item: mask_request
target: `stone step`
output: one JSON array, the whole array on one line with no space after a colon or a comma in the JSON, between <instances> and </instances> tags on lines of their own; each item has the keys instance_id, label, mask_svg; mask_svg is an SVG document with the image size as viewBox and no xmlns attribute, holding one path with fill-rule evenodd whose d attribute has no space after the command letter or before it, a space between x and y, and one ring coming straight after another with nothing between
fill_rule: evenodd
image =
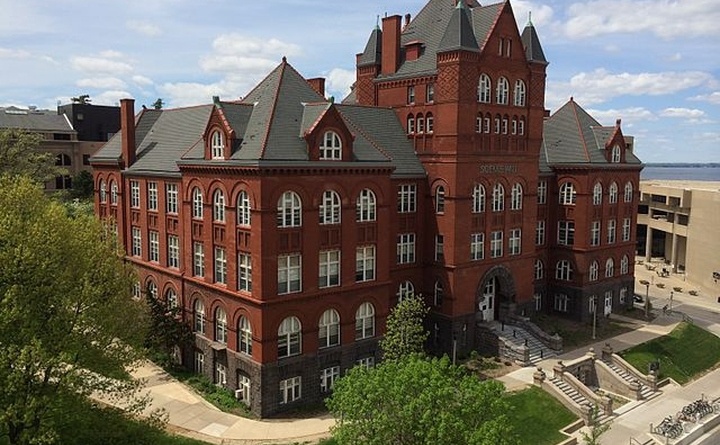
<instances>
[{"instance_id":1,"label":"stone step","mask_svg":"<svg viewBox=\"0 0 720 445\"><path fill-rule=\"evenodd\" d=\"M498 336L518 346L524 345L528 347L529 359L531 363L536 363L542 360L553 357L557 355L554 351L550 349L531 334L518 326L508 325L503 326L501 323L495 322L495 331Z\"/></svg>"},{"instance_id":2,"label":"stone step","mask_svg":"<svg viewBox=\"0 0 720 445\"><path fill-rule=\"evenodd\" d=\"M586 398L571 386L567 383L557 378L553 377L548 380L557 387L571 399L575 403L580 406L589 405L590 403Z\"/></svg>"}]
</instances>

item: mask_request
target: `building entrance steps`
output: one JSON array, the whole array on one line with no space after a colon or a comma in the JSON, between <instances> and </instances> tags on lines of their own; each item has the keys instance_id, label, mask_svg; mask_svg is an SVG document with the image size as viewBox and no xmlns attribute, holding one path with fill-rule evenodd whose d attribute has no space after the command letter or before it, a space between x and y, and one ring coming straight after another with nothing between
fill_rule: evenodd
<instances>
[{"instance_id":1,"label":"building entrance steps","mask_svg":"<svg viewBox=\"0 0 720 445\"><path fill-rule=\"evenodd\" d=\"M518 360L518 357L505 357L514 359L524 366L530 366L543 360L557 356L557 351L553 350L543 343L531 333L519 326L493 321L490 324L494 332L500 338L513 345L515 350L519 350L523 346L528 348L528 360Z\"/></svg>"},{"instance_id":2,"label":"building entrance steps","mask_svg":"<svg viewBox=\"0 0 720 445\"><path fill-rule=\"evenodd\" d=\"M640 384L640 391L641 399L645 400L653 396L653 394L656 392L646 385L642 384L637 378L630 373L608 360L602 360L611 370L625 381L629 383L633 383L634 382Z\"/></svg>"}]
</instances>

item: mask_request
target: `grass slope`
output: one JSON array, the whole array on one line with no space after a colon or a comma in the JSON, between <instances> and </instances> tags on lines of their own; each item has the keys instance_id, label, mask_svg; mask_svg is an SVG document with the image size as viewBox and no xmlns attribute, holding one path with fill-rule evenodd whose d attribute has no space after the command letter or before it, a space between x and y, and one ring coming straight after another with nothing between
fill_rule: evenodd
<instances>
[{"instance_id":1,"label":"grass slope","mask_svg":"<svg viewBox=\"0 0 720 445\"><path fill-rule=\"evenodd\" d=\"M567 437L558 431L577 419L577 417L549 394L537 387L531 387L525 390L508 394L508 401L512 407L509 417L514 426L516 432L519 436L521 444L547 445L556 444Z\"/></svg>"}]
</instances>

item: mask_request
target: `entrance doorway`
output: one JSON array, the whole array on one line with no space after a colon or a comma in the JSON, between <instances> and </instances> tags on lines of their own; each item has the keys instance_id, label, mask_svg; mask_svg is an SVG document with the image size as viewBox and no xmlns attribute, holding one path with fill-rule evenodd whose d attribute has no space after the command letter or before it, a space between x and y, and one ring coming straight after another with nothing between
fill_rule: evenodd
<instances>
[{"instance_id":1,"label":"entrance doorway","mask_svg":"<svg viewBox=\"0 0 720 445\"><path fill-rule=\"evenodd\" d=\"M493 321L495 318L495 301L497 285L496 284L497 279L493 277L494 278L489 279L485 285L481 296L478 303L478 310L481 315L483 321Z\"/></svg>"}]
</instances>

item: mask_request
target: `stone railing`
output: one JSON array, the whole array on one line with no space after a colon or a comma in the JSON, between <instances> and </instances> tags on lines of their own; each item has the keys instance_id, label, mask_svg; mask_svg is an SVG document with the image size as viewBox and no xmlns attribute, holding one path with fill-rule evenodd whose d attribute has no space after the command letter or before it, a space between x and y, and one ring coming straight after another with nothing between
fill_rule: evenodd
<instances>
[{"instance_id":1,"label":"stone railing","mask_svg":"<svg viewBox=\"0 0 720 445\"><path fill-rule=\"evenodd\" d=\"M534 336L547 347L557 352L558 354L562 352L563 348L563 339L558 334L552 335L548 334L535 324L531 322L529 318L513 314L508 314L507 319L507 323L516 325L523 328Z\"/></svg>"},{"instance_id":2,"label":"stone railing","mask_svg":"<svg viewBox=\"0 0 720 445\"><path fill-rule=\"evenodd\" d=\"M658 391L658 380L653 370L647 375L643 374L617 354L615 354L612 347L607 343L602 350L602 361L606 361L611 363L623 370L627 372L641 384L646 386L654 392Z\"/></svg>"},{"instance_id":3,"label":"stone railing","mask_svg":"<svg viewBox=\"0 0 720 445\"><path fill-rule=\"evenodd\" d=\"M512 360L517 364L521 366L526 366L530 365L530 351L527 346L514 344L513 342L498 336L499 348L499 356L503 358Z\"/></svg>"}]
</instances>

